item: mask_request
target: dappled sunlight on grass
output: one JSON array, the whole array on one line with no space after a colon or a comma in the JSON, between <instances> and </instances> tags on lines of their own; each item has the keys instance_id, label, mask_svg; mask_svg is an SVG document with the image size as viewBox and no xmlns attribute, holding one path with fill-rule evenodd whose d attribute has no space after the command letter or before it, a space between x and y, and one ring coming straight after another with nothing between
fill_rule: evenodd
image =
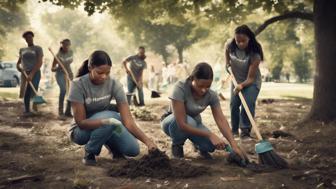
<instances>
[{"instance_id":1,"label":"dappled sunlight on grass","mask_svg":"<svg viewBox=\"0 0 336 189\"><path fill-rule=\"evenodd\" d=\"M0 97L3 98L7 98L14 99L18 98L18 94L13 92L0 92Z\"/></svg>"},{"instance_id":2,"label":"dappled sunlight on grass","mask_svg":"<svg viewBox=\"0 0 336 189\"><path fill-rule=\"evenodd\" d=\"M303 99L312 99L313 93L313 85L311 84L288 83L274 83L270 82L268 83L263 83L261 88L261 92L260 93L259 98L265 98L286 99L298 99L296 98Z\"/></svg>"}]
</instances>

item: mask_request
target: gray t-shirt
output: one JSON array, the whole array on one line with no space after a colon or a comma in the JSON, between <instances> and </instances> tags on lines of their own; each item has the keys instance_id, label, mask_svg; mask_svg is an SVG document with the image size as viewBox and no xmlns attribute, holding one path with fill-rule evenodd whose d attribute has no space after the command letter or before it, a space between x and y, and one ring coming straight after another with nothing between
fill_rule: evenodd
<instances>
[{"instance_id":1,"label":"gray t-shirt","mask_svg":"<svg viewBox=\"0 0 336 189\"><path fill-rule=\"evenodd\" d=\"M65 53L60 50L60 52L59 50L56 56L60 59L60 60L62 64L65 68L69 75L70 79L73 79L73 72L72 72L70 64L73 62L73 52L74 51L70 50L69 51ZM56 71L58 73L63 73L63 70L59 65Z\"/></svg>"},{"instance_id":2,"label":"gray t-shirt","mask_svg":"<svg viewBox=\"0 0 336 189\"><path fill-rule=\"evenodd\" d=\"M251 59L257 59L261 60L261 56L258 54L254 54L250 55L245 52L244 50L236 49L236 51L234 52L230 52L229 54L230 58L230 62L232 70L232 71L238 83L242 83L243 82L247 79L248 75L249 68L251 61ZM261 75L259 67L257 70L256 77L254 83L259 90L261 87Z\"/></svg>"},{"instance_id":3,"label":"gray t-shirt","mask_svg":"<svg viewBox=\"0 0 336 189\"><path fill-rule=\"evenodd\" d=\"M178 81L175 85L172 93L169 97L170 99L179 101L184 102L186 113L188 115L192 117L200 124L202 120L200 114L210 105L211 107L215 107L220 105L219 98L218 100L218 95L213 90L209 89L207 93L205 94L203 98L197 100L192 96L191 85L191 80L186 80L182 81Z\"/></svg>"},{"instance_id":4,"label":"gray t-shirt","mask_svg":"<svg viewBox=\"0 0 336 189\"><path fill-rule=\"evenodd\" d=\"M126 59L127 62L130 62L130 68L135 77L138 78L143 70L147 68L147 64L144 60L144 59L141 58L137 55L133 55L135 56L131 56Z\"/></svg>"},{"instance_id":5,"label":"gray t-shirt","mask_svg":"<svg viewBox=\"0 0 336 189\"><path fill-rule=\"evenodd\" d=\"M89 74L87 74L75 79L71 82L69 95L68 100L72 102L77 102L81 103L85 105L87 119L95 113L100 112L106 110L110 110L111 104L111 100L114 99L116 100L117 104L120 103L127 102L124 90L120 82L114 79L109 77L104 83L100 85L96 85L92 83L89 77Z\"/></svg>"},{"instance_id":6,"label":"gray t-shirt","mask_svg":"<svg viewBox=\"0 0 336 189\"><path fill-rule=\"evenodd\" d=\"M41 47L36 45L32 45L34 46L30 46L23 48L22 47L19 51L19 57L20 55L22 65L24 70L29 72L30 71L34 68L35 64L37 63L38 57L43 56L43 51Z\"/></svg>"}]
</instances>

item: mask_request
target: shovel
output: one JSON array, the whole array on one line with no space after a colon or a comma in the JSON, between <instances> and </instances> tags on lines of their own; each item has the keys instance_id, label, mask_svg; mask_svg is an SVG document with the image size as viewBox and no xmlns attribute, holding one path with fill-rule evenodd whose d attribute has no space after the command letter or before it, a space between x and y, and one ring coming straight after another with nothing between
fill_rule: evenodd
<instances>
[{"instance_id":1,"label":"shovel","mask_svg":"<svg viewBox=\"0 0 336 189\"><path fill-rule=\"evenodd\" d=\"M35 96L33 98L33 103L38 104L42 104L47 102L43 99L43 97L39 95L38 94L38 93L31 81L28 82L35 94ZM28 77L27 73L23 70L22 71L23 74L27 79Z\"/></svg>"}]
</instances>

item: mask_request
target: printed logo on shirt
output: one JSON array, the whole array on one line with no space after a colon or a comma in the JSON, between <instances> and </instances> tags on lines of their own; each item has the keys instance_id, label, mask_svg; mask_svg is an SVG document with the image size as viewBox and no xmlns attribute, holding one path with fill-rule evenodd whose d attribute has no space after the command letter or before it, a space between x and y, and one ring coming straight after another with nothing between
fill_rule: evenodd
<instances>
[{"instance_id":1,"label":"printed logo on shirt","mask_svg":"<svg viewBox=\"0 0 336 189\"><path fill-rule=\"evenodd\" d=\"M63 62L69 61L73 59L72 55L71 57L65 57L67 58L63 57L59 57L59 59Z\"/></svg>"},{"instance_id":2,"label":"printed logo on shirt","mask_svg":"<svg viewBox=\"0 0 336 189\"><path fill-rule=\"evenodd\" d=\"M105 95L107 96L99 97L92 97L94 98L88 97L86 98L85 101L86 104L96 103L100 101L107 100L105 99L110 99L111 95Z\"/></svg>"},{"instance_id":3,"label":"printed logo on shirt","mask_svg":"<svg viewBox=\"0 0 336 189\"><path fill-rule=\"evenodd\" d=\"M143 67L143 63L142 62L138 60L134 60L134 65L138 67Z\"/></svg>"},{"instance_id":4,"label":"printed logo on shirt","mask_svg":"<svg viewBox=\"0 0 336 189\"><path fill-rule=\"evenodd\" d=\"M230 59L235 61L241 64L247 63L246 62L248 59L248 57L243 57L245 58L241 59L235 55L233 54L228 55L230 56Z\"/></svg>"},{"instance_id":5,"label":"printed logo on shirt","mask_svg":"<svg viewBox=\"0 0 336 189\"><path fill-rule=\"evenodd\" d=\"M142 68L142 64L140 63L135 63L136 66L140 68L141 66Z\"/></svg>"},{"instance_id":6,"label":"printed logo on shirt","mask_svg":"<svg viewBox=\"0 0 336 189\"><path fill-rule=\"evenodd\" d=\"M29 53L32 54L36 54L36 52L34 50L30 49L23 49L22 51L22 55Z\"/></svg>"},{"instance_id":7,"label":"printed logo on shirt","mask_svg":"<svg viewBox=\"0 0 336 189\"><path fill-rule=\"evenodd\" d=\"M65 61L69 61L73 59L73 57L71 56L66 58L65 57Z\"/></svg>"},{"instance_id":8,"label":"printed logo on shirt","mask_svg":"<svg viewBox=\"0 0 336 189\"><path fill-rule=\"evenodd\" d=\"M202 105L197 105L197 108L200 110L202 110L206 108Z\"/></svg>"}]
</instances>

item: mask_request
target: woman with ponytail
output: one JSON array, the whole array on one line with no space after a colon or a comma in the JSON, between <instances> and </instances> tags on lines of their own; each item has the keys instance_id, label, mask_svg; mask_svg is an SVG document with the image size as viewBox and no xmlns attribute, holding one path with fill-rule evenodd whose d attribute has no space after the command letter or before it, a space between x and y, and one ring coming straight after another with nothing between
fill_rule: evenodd
<instances>
[{"instance_id":1,"label":"woman with ponytail","mask_svg":"<svg viewBox=\"0 0 336 189\"><path fill-rule=\"evenodd\" d=\"M187 139L191 140L201 156L207 159L211 159L212 158L209 152L213 152L215 149L222 150L226 148L226 145L223 139L212 132L202 123L201 114L209 105L211 108L214 119L221 133L227 140L230 144L234 152L244 159L246 158L235 141L232 134L228 123L222 111L218 97L214 91L210 89L213 79L213 71L210 65L204 62L196 65L191 74L186 80L183 80L176 83L172 93L169 97L171 101L170 108L172 113L163 115L161 123L163 131L170 137L172 138L172 155L177 158L184 158L183 145Z\"/></svg>"},{"instance_id":2,"label":"woman with ponytail","mask_svg":"<svg viewBox=\"0 0 336 189\"><path fill-rule=\"evenodd\" d=\"M70 47L71 46L71 42L69 39L65 39L60 42L61 46L57 54L56 53L57 58L62 62L58 62L55 57L54 59L51 70L52 72L56 72L56 75L55 73L57 83L60 89L59 102L58 111L60 120L61 119L65 119L64 115L65 116L68 117L72 117L71 110L71 106L68 100L67 102L65 112L64 111L64 102L66 91L67 82L65 70L67 72L70 78L68 79L72 80L73 78L73 73L71 69L71 65L73 61L73 52ZM65 69L64 71L60 65L58 64L62 64Z\"/></svg>"},{"instance_id":3,"label":"woman with ponytail","mask_svg":"<svg viewBox=\"0 0 336 189\"><path fill-rule=\"evenodd\" d=\"M230 104L231 116L231 123L232 131L235 136L239 135L239 127L241 132L240 135L241 139L250 138L251 124L243 107L239 98L238 93L241 91L247 102L249 108L254 117L255 111L255 105L261 86L261 74L259 69L259 65L263 58L263 51L260 43L256 40L255 35L247 25L241 25L235 29L234 37L231 41L226 47L225 51L226 65L228 67L230 66L232 70L232 73L235 77L238 83L238 84L235 88L232 83L231 92L231 100Z\"/></svg>"},{"instance_id":4,"label":"woman with ponytail","mask_svg":"<svg viewBox=\"0 0 336 189\"><path fill-rule=\"evenodd\" d=\"M157 148L153 141L144 134L137 126L131 115L124 90L119 81L110 76L112 61L106 52L102 51L95 51L90 55L89 59L83 63L78 72L77 77L71 84L70 91L68 99L71 103L75 122L74 126L71 130L71 140L80 145L85 145L85 154L83 160L84 165L95 165L96 161L95 156L99 155L103 145L108 148L113 155L113 158L128 156L137 156L139 153L139 145L135 137L142 141L148 148L148 150L153 150ZM110 103L113 98L116 102L119 114L115 111L111 111L111 105Z\"/></svg>"}]
</instances>

